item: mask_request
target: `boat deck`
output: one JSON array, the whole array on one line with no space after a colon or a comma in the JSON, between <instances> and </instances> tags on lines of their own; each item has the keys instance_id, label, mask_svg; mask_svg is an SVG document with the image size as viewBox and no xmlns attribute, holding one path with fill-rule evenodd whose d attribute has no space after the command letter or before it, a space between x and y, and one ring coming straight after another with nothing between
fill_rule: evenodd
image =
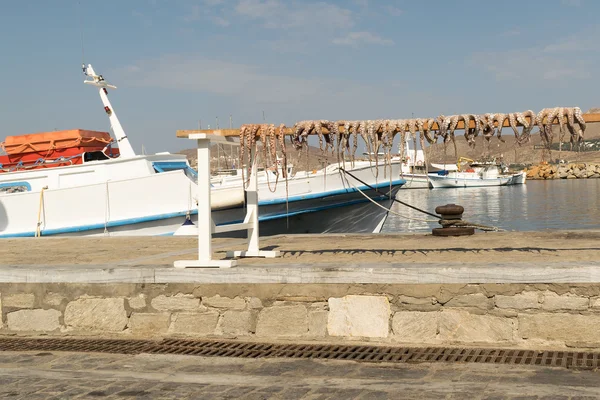
<instances>
[{"instance_id":1,"label":"boat deck","mask_svg":"<svg viewBox=\"0 0 600 400\"><path fill-rule=\"evenodd\" d=\"M453 237L437 237L430 234L406 234L284 235L261 238L261 249L281 251L283 257L270 259L258 258L238 258L238 266L228 269L177 269L173 267L174 260L197 259L197 240L193 237L136 237L3 239L0 249L0 282L81 282L92 283L115 282L158 283L179 282L224 283L433 283L542 282L600 282L600 230L578 231L508 232L477 232L473 236ZM227 250L244 250L246 241L242 239L213 239L214 259L224 259Z\"/></svg>"}]
</instances>

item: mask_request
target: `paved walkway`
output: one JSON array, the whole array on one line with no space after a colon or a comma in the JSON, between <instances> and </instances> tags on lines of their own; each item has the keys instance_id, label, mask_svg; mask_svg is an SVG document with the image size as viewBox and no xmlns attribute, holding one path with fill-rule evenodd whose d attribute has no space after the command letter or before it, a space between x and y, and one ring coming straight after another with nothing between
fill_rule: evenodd
<instances>
[{"instance_id":1,"label":"paved walkway","mask_svg":"<svg viewBox=\"0 0 600 400\"><path fill-rule=\"evenodd\" d=\"M318 361L298 359L259 359L207 358L192 356L148 355L128 355L32 352L26 353L0 352L0 398L7 399L277 399L532 399L600 399L600 372L528 366L435 363L431 364L381 364L338 361Z\"/></svg>"}]
</instances>

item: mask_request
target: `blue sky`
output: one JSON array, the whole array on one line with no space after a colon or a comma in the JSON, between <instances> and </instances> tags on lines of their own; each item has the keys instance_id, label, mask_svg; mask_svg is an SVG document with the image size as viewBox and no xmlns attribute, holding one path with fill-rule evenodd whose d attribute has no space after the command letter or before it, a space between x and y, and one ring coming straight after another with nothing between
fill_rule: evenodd
<instances>
[{"instance_id":1,"label":"blue sky","mask_svg":"<svg viewBox=\"0 0 600 400\"><path fill-rule=\"evenodd\" d=\"M600 105L598 75L600 60L600 2L589 0L503 1L399 1L169 0L26 0L0 0L0 73L4 81L0 93L1 140L7 135L76 128L106 131L110 127L95 88L83 84L80 18L83 26L84 60L119 88L108 95L137 152L143 144L148 152L173 151L193 147L190 141L175 138L176 129L195 129L201 119L203 127L228 126L231 114L234 126L262 121L264 111L267 122L291 124L302 119L364 119L426 117L459 113L511 112L558 106L578 106L585 110Z\"/></svg>"}]
</instances>

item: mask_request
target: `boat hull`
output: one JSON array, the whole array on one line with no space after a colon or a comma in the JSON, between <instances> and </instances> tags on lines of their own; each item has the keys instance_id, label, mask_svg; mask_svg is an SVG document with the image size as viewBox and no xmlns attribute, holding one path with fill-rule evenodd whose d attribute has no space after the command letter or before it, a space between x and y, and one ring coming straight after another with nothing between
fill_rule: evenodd
<instances>
[{"instance_id":1,"label":"boat hull","mask_svg":"<svg viewBox=\"0 0 600 400\"><path fill-rule=\"evenodd\" d=\"M384 190L391 198L379 194L371 190L362 192L379 205L374 204L359 193L355 192L290 203L288 211L284 205L272 205L259 207L259 236L270 236L280 234L356 233L379 233L388 215L388 212L401 185L394 185L391 191ZM181 212L176 215L145 221L127 223L121 225L84 230L74 232L54 233L50 236L164 236L173 235L186 220L187 212ZM245 216L246 208L239 207L232 209L212 211L213 220L217 226L241 222ZM217 234L212 237L244 238L248 233L244 230ZM195 225L198 221L194 212L188 215ZM198 233L189 231L187 235L193 235Z\"/></svg>"},{"instance_id":2,"label":"boat hull","mask_svg":"<svg viewBox=\"0 0 600 400\"><path fill-rule=\"evenodd\" d=\"M123 236L171 235L180 227L186 215L195 213L194 198L196 186L183 170L151 174L146 176L87 185L0 195L0 237L65 236L96 236L100 235ZM262 234L293 233L353 232L372 232L388 212L373 204L356 189L356 184L368 196L383 201L379 194L358 183L350 183L349 178L337 173L332 173L325 176L298 179L289 183L287 197L285 184L281 182L275 194L270 192L266 186L259 190L259 216L261 223ZM241 222L246 214L242 205L244 192L241 186L225 186L211 190L212 215L216 225ZM375 178L370 167L352 172L385 193L392 189L392 197L405 181L401 179L393 180L391 188L389 180Z\"/></svg>"},{"instance_id":3,"label":"boat hull","mask_svg":"<svg viewBox=\"0 0 600 400\"><path fill-rule=\"evenodd\" d=\"M433 188L455 188L478 187L505 186L509 185L524 184L525 182L525 178L521 173L512 175L503 175L492 178L483 178L479 177L475 174L471 177L466 173L458 175L445 175L429 174L430 181Z\"/></svg>"}]
</instances>

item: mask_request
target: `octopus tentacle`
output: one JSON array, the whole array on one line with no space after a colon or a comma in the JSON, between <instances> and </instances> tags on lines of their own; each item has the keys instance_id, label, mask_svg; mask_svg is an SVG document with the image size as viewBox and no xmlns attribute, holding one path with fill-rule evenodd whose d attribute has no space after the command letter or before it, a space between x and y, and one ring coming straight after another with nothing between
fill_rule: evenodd
<instances>
[{"instance_id":1,"label":"octopus tentacle","mask_svg":"<svg viewBox=\"0 0 600 400\"><path fill-rule=\"evenodd\" d=\"M283 159L282 174L284 178L287 178L287 153L285 143L285 124L281 123L279 127L278 134L278 138L281 149L281 151Z\"/></svg>"},{"instance_id":2,"label":"octopus tentacle","mask_svg":"<svg viewBox=\"0 0 600 400\"><path fill-rule=\"evenodd\" d=\"M432 144L434 141L433 137L431 135L431 131L433 127L435 120L434 118L430 118L426 120L426 126L423 131L424 136L428 143Z\"/></svg>"},{"instance_id":3,"label":"octopus tentacle","mask_svg":"<svg viewBox=\"0 0 600 400\"><path fill-rule=\"evenodd\" d=\"M586 127L586 123L584 118L583 117L581 110L579 107L574 107L574 113L575 119L577 122L579 126L577 133L578 135L578 142L582 141Z\"/></svg>"},{"instance_id":4,"label":"octopus tentacle","mask_svg":"<svg viewBox=\"0 0 600 400\"><path fill-rule=\"evenodd\" d=\"M497 121L497 136L500 141L504 143L505 141L501 136L504 122L507 118L506 114L502 113L499 113L495 115L494 120Z\"/></svg>"}]
</instances>

